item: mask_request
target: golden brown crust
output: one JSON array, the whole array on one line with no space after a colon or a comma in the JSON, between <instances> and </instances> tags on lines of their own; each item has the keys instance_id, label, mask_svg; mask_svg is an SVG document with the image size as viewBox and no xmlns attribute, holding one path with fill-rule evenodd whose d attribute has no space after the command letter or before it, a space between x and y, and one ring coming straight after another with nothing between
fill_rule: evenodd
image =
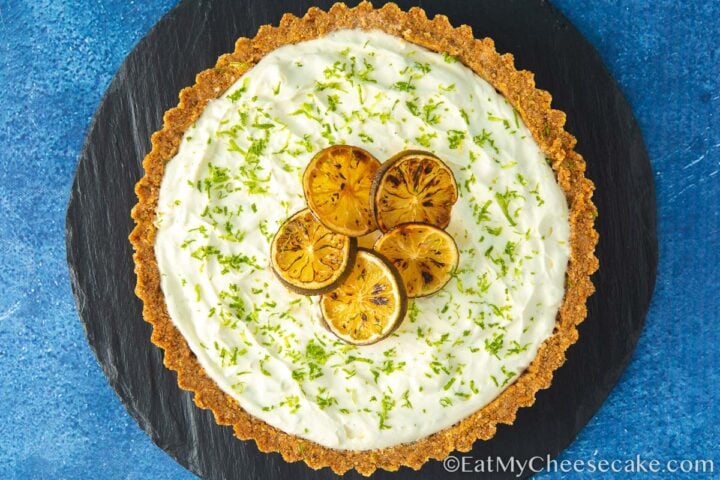
<instances>
[{"instance_id":1,"label":"golden brown crust","mask_svg":"<svg viewBox=\"0 0 720 480\"><path fill-rule=\"evenodd\" d=\"M513 424L518 408L533 405L537 392L550 386L554 371L564 363L566 350L579 338L576 326L586 318L586 298L595 291L589 276L599 267L594 251L599 237L593 226L597 211L591 199L594 186L584 175L586 165L582 157L573 150L576 139L564 130L565 113L551 109L551 95L546 91L536 89L532 72L515 70L513 55L497 53L491 39L475 40L469 26L454 28L442 14L429 20L421 8L413 8L406 12L393 3L375 10L370 3L364 2L354 8L338 3L327 12L312 7L302 19L288 14L283 16L278 27L262 26L254 39L240 38L236 43L234 52L221 56L215 67L198 74L195 85L181 91L179 105L165 113L163 128L152 136L152 150L142 162L146 173L136 186L138 201L131 214L137 224L130 237L134 250L135 270L138 278L136 293L144 301L143 316L153 327L151 341L165 351L164 362L166 367L177 372L179 387L194 392L194 402L200 407L212 410L218 424L232 425L237 438L254 440L262 452L279 452L288 463L302 460L315 469L328 466L339 475L353 468L368 476L378 468L396 472L401 465L418 470L428 459L443 459L454 450L469 451L476 440L493 438L498 423ZM160 276L154 252L156 229L154 222L164 166L175 154L184 132L199 117L208 101L217 97L266 54L283 45L317 38L329 32L347 28L379 29L436 52L447 52L455 56L504 95L521 116L548 158L570 206L571 238L565 297L559 311L554 334L540 347L534 361L518 379L487 406L449 428L412 443L371 451L344 451L327 448L285 433L248 414L209 378L170 319L160 285Z\"/></svg>"}]
</instances>

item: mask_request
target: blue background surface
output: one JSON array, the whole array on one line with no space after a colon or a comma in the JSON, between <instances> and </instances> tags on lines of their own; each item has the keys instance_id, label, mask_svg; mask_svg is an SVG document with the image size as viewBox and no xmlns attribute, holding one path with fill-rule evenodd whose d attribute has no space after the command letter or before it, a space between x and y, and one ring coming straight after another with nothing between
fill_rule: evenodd
<instances>
[{"instance_id":1,"label":"blue background surface","mask_svg":"<svg viewBox=\"0 0 720 480\"><path fill-rule=\"evenodd\" d=\"M0 0L0 219L0 451L0 478L91 478L160 479L193 478L138 429L106 382L85 340L70 289L64 249L64 217L73 174L86 131L106 87L127 53L175 2L171 0L104 1ZM720 1L591 1L555 0L555 4L595 46L635 111L651 158L658 196L660 257L657 286L645 327L632 362L602 408L560 459L632 459L637 453L647 459L713 458L717 477L720 473L720 181Z\"/></svg>"}]
</instances>

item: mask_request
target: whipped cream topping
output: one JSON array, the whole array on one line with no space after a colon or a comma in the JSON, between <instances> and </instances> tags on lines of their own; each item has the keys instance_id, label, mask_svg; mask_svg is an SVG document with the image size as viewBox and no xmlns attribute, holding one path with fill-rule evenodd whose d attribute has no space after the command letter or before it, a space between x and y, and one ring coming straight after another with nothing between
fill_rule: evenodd
<instances>
[{"instance_id":1,"label":"whipped cream topping","mask_svg":"<svg viewBox=\"0 0 720 480\"><path fill-rule=\"evenodd\" d=\"M331 448L357 450L380 448L414 441L455 424L492 401L528 367L542 342L552 334L563 291L570 245L567 203L548 162L517 113L495 89L451 56L434 53L393 36L375 31L343 30L312 41L282 47L265 56L219 98L209 102L201 117L185 134L177 155L167 164L159 197L155 251L169 314L208 375L249 413L284 431ZM374 345L357 347L342 342L322 327L317 298L293 294L276 279L269 266L269 244L280 223L306 206L300 176L313 155L327 146L344 143L362 147L382 161L407 148L434 152L453 170L460 193L447 229L459 246L460 262L455 276L437 295L409 301L407 318L394 334Z\"/></svg>"}]
</instances>

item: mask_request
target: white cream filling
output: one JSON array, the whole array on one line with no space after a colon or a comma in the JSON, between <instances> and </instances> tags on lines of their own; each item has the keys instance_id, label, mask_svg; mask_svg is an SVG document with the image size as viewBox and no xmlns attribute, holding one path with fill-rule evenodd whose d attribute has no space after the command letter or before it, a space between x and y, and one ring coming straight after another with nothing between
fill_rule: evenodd
<instances>
[{"instance_id":1,"label":"white cream filling","mask_svg":"<svg viewBox=\"0 0 720 480\"><path fill-rule=\"evenodd\" d=\"M210 377L249 413L286 432L335 449L365 450L412 442L454 424L492 401L527 368L543 341L551 335L562 298L569 247L567 202L535 140L504 98L463 64L384 33L349 30L272 51L234 84L221 98L211 101L196 124L186 132L178 153L167 165L159 199L155 250L162 278L161 283L170 316ZM407 318L392 336L372 346L354 347L340 341L321 326L317 297L298 296L284 288L269 269L269 242L280 224L291 214L305 207L301 181L302 170L318 150L339 142L361 146L382 161L405 148L432 150L452 168L461 192L448 229L460 249L459 273L440 293L411 302Z\"/></svg>"}]
</instances>

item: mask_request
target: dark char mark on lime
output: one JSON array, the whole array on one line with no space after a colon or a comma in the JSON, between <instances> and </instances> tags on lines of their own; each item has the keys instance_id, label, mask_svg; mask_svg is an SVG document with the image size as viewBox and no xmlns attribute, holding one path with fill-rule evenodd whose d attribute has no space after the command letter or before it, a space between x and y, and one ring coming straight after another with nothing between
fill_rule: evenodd
<instances>
[{"instance_id":1,"label":"dark char mark on lime","mask_svg":"<svg viewBox=\"0 0 720 480\"><path fill-rule=\"evenodd\" d=\"M377 296L379 297L373 297L371 300L372 303L376 305L387 305L389 301L387 297L381 296Z\"/></svg>"}]
</instances>

